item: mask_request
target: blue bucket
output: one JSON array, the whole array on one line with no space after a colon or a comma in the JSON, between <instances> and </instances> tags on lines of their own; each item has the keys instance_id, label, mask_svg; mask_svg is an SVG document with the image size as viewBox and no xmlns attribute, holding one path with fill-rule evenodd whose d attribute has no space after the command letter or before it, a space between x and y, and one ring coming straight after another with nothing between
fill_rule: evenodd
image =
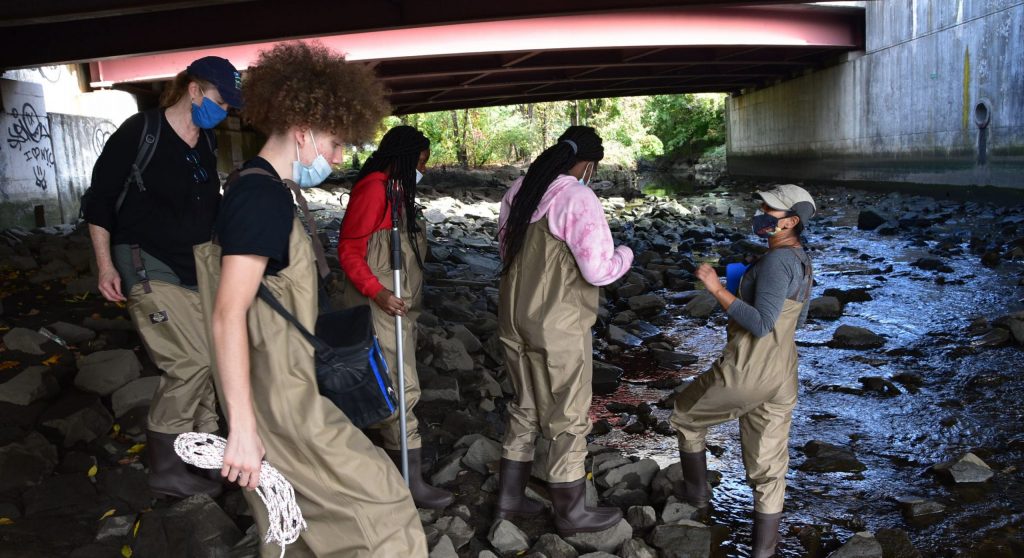
<instances>
[{"instance_id":1,"label":"blue bucket","mask_svg":"<svg viewBox=\"0 0 1024 558\"><path fill-rule=\"evenodd\" d=\"M740 281L748 266L742 263L733 263L726 266L726 289L734 295L737 295Z\"/></svg>"}]
</instances>

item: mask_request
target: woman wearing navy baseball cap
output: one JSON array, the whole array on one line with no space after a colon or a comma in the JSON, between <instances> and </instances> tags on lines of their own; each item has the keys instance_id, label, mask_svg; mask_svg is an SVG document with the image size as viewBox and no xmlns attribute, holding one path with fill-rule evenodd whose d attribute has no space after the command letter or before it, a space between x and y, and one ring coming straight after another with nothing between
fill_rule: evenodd
<instances>
[{"instance_id":1,"label":"woman wearing navy baseball cap","mask_svg":"<svg viewBox=\"0 0 1024 558\"><path fill-rule=\"evenodd\" d=\"M216 138L212 130L227 116L228 107L241 107L240 74L228 60L211 56L195 60L166 87L159 107L132 115L112 134L94 166L91 186L83 200L83 214L87 221L97 262L99 290L109 302L126 302L134 324L154 363L164 372L149 409L147 438L150 487L155 493L179 498L201 493L216 495L222 490L220 481L193 474L174 452L173 439L180 433L192 431L214 432L219 427L210 371L210 358L196 285L196 271L192 247L210 240L221 197L217 171Z\"/></svg>"}]
</instances>

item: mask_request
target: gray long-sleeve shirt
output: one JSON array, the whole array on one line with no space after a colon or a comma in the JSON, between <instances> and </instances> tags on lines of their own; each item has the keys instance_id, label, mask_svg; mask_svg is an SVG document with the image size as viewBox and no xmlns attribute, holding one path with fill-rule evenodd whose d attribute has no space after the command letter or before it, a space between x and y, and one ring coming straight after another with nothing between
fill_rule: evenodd
<instances>
[{"instance_id":1,"label":"gray long-sleeve shirt","mask_svg":"<svg viewBox=\"0 0 1024 558\"><path fill-rule=\"evenodd\" d=\"M771 250L747 270L741 283L739 297L728 309L727 314L733 320L756 337L762 337L771 332L782 311L786 299L798 300L803 293L806 285L804 281L804 264L810 265L809 259L802 248L791 249L790 248ZM805 302L799 321L799 325L803 324L806 318L809 305Z\"/></svg>"}]
</instances>

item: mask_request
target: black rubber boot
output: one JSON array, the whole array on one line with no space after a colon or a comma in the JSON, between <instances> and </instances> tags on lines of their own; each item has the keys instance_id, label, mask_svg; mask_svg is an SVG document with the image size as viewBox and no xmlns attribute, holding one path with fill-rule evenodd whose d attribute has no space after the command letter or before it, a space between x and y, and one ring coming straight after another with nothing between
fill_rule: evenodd
<instances>
[{"instance_id":1,"label":"black rubber boot","mask_svg":"<svg viewBox=\"0 0 1024 558\"><path fill-rule=\"evenodd\" d=\"M421 461L422 449L408 449L409 488L415 504L418 508L431 509L444 509L453 502L454 496L451 492L427 484L422 478ZM385 450L396 466L401 473L401 450Z\"/></svg>"},{"instance_id":2,"label":"black rubber boot","mask_svg":"<svg viewBox=\"0 0 1024 558\"><path fill-rule=\"evenodd\" d=\"M184 498L199 494L205 494L215 498L221 494L223 490L221 482L213 481L192 473L174 450L174 441L178 434L165 434L147 430L147 450L149 465L149 474L148 481L150 488L154 493L175 498Z\"/></svg>"},{"instance_id":3,"label":"black rubber boot","mask_svg":"<svg viewBox=\"0 0 1024 558\"><path fill-rule=\"evenodd\" d=\"M779 530L782 513L766 514L754 511L754 517L752 539L752 558L770 558L775 555L777 545L779 538Z\"/></svg>"},{"instance_id":4,"label":"black rubber boot","mask_svg":"<svg viewBox=\"0 0 1024 558\"><path fill-rule=\"evenodd\" d=\"M586 487L585 478L566 483L549 483L548 487L553 509L556 530L563 537L577 533L602 531L617 525L622 518L622 513L620 509L613 507L602 507L590 508L585 505Z\"/></svg>"},{"instance_id":5,"label":"black rubber boot","mask_svg":"<svg viewBox=\"0 0 1024 558\"><path fill-rule=\"evenodd\" d=\"M500 462L499 485L498 497L495 508L496 519L511 519L518 516L527 516L536 515L544 511L543 504L529 498L525 495L525 489L528 482L533 462L521 462L502 458Z\"/></svg>"},{"instance_id":6,"label":"black rubber boot","mask_svg":"<svg viewBox=\"0 0 1024 558\"><path fill-rule=\"evenodd\" d=\"M692 453L680 451L681 465L683 477L683 490L680 499L706 513L710 505L711 491L707 479L706 451Z\"/></svg>"}]
</instances>

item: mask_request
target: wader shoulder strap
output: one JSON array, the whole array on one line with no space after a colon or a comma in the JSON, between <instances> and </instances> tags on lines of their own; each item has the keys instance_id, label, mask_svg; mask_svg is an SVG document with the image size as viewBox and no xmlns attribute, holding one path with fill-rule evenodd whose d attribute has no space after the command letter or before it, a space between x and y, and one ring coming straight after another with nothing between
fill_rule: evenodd
<instances>
[{"instance_id":1,"label":"wader shoulder strap","mask_svg":"<svg viewBox=\"0 0 1024 558\"><path fill-rule=\"evenodd\" d=\"M141 250L139 244L132 244L130 247L132 264L137 275L140 283L143 287L145 293L148 294L152 293L150 282L148 276L141 254Z\"/></svg>"},{"instance_id":2,"label":"wader shoulder strap","mask_svg":"<svg viewBox=\"0 0 1024 558\"><path fill-rule=\"evenodd\" d=\"M303 215L303 219L311 237L320 279L326 278L330 271L325 256L325 250L318 234L315 220L309 210L307 201L301 192L301 188L292 180L283 180L284 184L292 191L295 201ZM261 168L252 167L245 169L237 169L230 174L225 183L224 189L225 194L233 183L242 177L255 174L265 175L277 179L273 174Z\"/></svg>"},{"instance_id":3,"label":"wader shoulder strap","mask_svg":"<svg viewBox=\"0 0 1024 558\"><path fill-rule=\"evenodd\" d=\"M307 202L303 195L299 186L293 180L284 180L285 184L292 190L295 200L301 211L308 231L312 239L315 256L320 277L325 279L330 271L326 260L324 247L319 237L315 220L309 210Z\"/></svg>"},{"instance_id":4,"label":"wader shoulder strap","mask_svg":"<svg viewBox=\"0 0 1024 558\"><path fill-rule=\"evenodd\" d=\"M307 330L276 298L265 285L261 282L258 291L258 297L265 302L280 315L297 328L302 335L313 347L315 352L322 353L330 350L330 346Z\"/></svg>"}]
</instances>

